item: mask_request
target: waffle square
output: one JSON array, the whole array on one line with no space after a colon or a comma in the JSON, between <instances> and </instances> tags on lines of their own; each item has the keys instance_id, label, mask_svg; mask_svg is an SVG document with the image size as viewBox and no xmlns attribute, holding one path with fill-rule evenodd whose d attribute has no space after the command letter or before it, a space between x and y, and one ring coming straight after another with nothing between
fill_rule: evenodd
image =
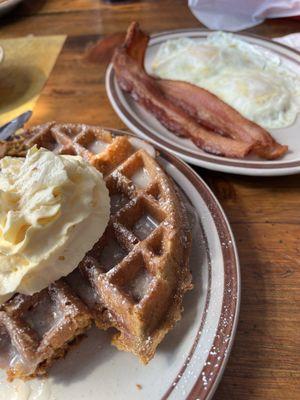
<instances>
[{"instance_id":1,"label":"waffle square","mask_svg":"<svg viewBox=\"0 0 300 400\"><path fill-rule=\"evenodd\" d=\"M46 289L32 296L18 294L1 307L0 316L0 356L1 364L8 368L8 377L11 381L16 377L28 378L39 375L44 375L54 360L63 356L72 342L88 329L92 321L89 310L62 280L51 285Z\"/></svg>"}]
</instances>

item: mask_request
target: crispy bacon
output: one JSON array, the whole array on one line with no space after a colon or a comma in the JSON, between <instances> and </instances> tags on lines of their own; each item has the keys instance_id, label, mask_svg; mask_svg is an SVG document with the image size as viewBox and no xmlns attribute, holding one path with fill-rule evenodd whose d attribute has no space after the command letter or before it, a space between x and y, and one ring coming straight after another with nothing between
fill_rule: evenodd
<instances>
[{"instance_id":1,"label":"crispy bacon","mask_svg":"<svg viewBox=\"0 0 300 400\"><path fill-rule=\"evenodd\" d=\"M118 49L115 53L113 60L115 70L120 87L125 91L130 93L135 100L153 114L165 127L178 135L191 138L194 143L206 151L215 154L241 158L248 154L252 146L243 142L220 136L213 132L201 126L191 117L180 108L166 98L158 86L156 80L146 74L140 66L128 55L124 49Z\"/></svg>"},{"instance_id":2,"label":"crispy bacon","mask_svg":"<svg viewBox=\"0 0 300 400\"><path fill-rule=\"evenodd\" d=\"M229 157L242 158L252 151L265 158L278 158L287 151L287 147L279 145L264 129L242 117L239 113L210 93L202 89L184 82L155 79L147 74L144 69L144 57L149 37L140 30L137 23L132 23L129 27L124 44L116 50L113 59L114 68L119 84L123 90L129 92L136 101L149 111L168 129L178 135L190 138L197 146L208 152Z\"/></svg>"},{"instance_id":3,"label":"crispy bacon","mask_svg":"<svg viewBox=\"0 0 300 400\"><path fill-rule=\"evenodd\" d=\"M183 109L201 124L223 135L255 145L252 150L263 158L272 159L280 157L287 152L287 146L283 146L275 141L267 131L255 123L245 118L237 111L213 94L206 90L195 85L181 81L162 80L158 80L158 85L169 99Z\"/></svg>"}]
</instances>

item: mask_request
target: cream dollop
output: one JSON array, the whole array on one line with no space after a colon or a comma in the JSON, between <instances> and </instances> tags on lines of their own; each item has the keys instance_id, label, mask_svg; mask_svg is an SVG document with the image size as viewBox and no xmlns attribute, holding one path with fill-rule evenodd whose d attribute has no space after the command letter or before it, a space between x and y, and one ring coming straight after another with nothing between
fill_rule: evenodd
<instances>
[{"instance_id":1,"label":"cream dollop","mask_svg":"<svg viewBox=\"0 0 300 400\"><path fill-rule=\"evenodd\" d=\"M99 172L80 157L67 155L59 156L45 149L38 149L34 147L28 151L26 158L5 157L0 162L0 304L7 300L15 293L32 294L39 291L58 279L69 274L75 268L85 255L102 235L108 223L110 211L110 203L109 194L102 176Z\"/></svg>"}]
</instances>

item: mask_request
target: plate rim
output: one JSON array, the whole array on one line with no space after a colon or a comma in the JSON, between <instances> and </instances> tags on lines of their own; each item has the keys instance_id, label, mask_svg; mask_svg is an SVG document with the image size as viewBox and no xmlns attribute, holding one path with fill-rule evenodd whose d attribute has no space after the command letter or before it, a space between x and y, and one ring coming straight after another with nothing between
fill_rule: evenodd
<instances>
[{"instance_id":1,"label":"plate rim","mask_svg":"<svg viewBox=\"0 0 300 400\"><path fill-rule=\"evenodd\" d=\"M196 190L205 203L209 211L212 218L220 240L223 260L224 278L224 287L222 301L222 307L214 340L207 357L205 365L194 382L191 391L186 395L185 400L207 400L211 399L217 388L220 382L228 361L236 333L238 324L241 299L241 278L239 256L234 236L228 219L220 203L212 191L203 179L185 162L176 156L152 143L148 142L156 149L161 157L171 165L175 166L185 177ZM228 341L219 343L222 348L222 356L221 360L217 360L217 356L221 353L211 354L211 350L214 348L217 336L223 337L226 332L230 332ZM206 365L216 365L218 362L218 367L214 369L211 381L205 386L203 386L202 373ZM230 283L233 290L227 291L228 300L230 300L230 306L233 307L232 319L226 317L229 310L228 303L224 300L226 296L226 283ZM174 387L180 379L175 379L160 400L166 400L172 392ZM125 134L131 136L137 136L130 132L112 128L104 128L113 133L120 134ZM230 266L235 274L234 276L229 273L231 271L226 271L226 266ZM229 246L222 246L222 237L225 242L229 238ZM191 353L194 345L197 341L197 333L191 349ZM185 359L182 366L188 365ZM226 327L222 324L226 321ZM197 332L201 329L201 324Z\"/></svg>"},{"instance_id":2,"label":"plate rim","mask_svg":"<svg viewBox=\"0 0 300 400\"><path fill-rule=\"evenodd\" d=\"M23 0L6 0L1 3L0 4L0 13L7 11L9 11L9 9L15 6Z\"/></svg>"},{"instance_id":3,"label":"plate rim","mask_svg":"<svg viewBox=\"0 0 300 400\"><path fill-rule=\"evenodd\" d=\"M186 161L194 165L218 171L245 175L260 176L276 176L296 174L300 172L300 159L278 163L274 162L270 163L266 161L255 161L250 164L242 162L244 160L236 161L231 161L230 159L207 154L205 153L195 155L192 151L186 150L177 145L173 145L162 138L155 135L136 118L126 110L116 90L118 86L112 64L111 62L106 69L105 80L106 93L114 110L128 128L132 130L135 134L168 151ZM187 28L185 29L177 29L164 31L152 34L150 37L150 41L170 34L197 33L207 34L216 31L202 28ZM258 35L245 33L236 33L236 35L257 40L271 44L276 47L281 48L300 56L300 52L281 43L275 42L267 38Z\"/></svg>"},{"instance_id":4,"label":"plate rim","mask_svg":"<svg viewBox=\"0 0 300 400\"><path fill-rule=\"evenodd\" d=\"M218 292L217 296L221 301L221 308L216 321L217 326L212 336L212 343L208 350L206 361L201 369L191 381L192 388L187 395L183 395L182 399L189 400L207 400L211 399L221 379L230 355L236 332L238 323L241 297L241 285L240 266L237 248L234 237L229 222L223 209L217 198L209 187L199 175L188 165L183 161L169 152L158 148L153 144L153 148L157 150L158 154L167 165L172 166L180 173L189 185L196 190L197 194L203 201L212 220L209 226L213 226L220 243L219 247L223 258L218 262L222 263L222 268L224 275L224 286L223 290ZM190 349L185 360L182 359L178 368L183 369L183 373L188 366L193 354L197 348L203 322L207 317L207 307L210 303L207 303L199 319L195 334L188 344ZM169 397L177 383L181 380L182 375L174 374L175 378L171 383L163 387L164 393L160 400L165 400ZM119 130L113 128L101 127L113 134L122 135L137 136L130 132ZM203 370L210 379L205 385L203 381ZM211 291L209 285L205 295L205 300L209 299ZM184 190L180 179L170 177ZM201 223L202 230L204 233L208 232L208 228L204 229ZM212 267L208 258L208 268ZM207 245L206 250L209 251L210 246ZM169 175L164 166L165 174ZM186 194L189 199L188 190ZM196 213L201 216L200 211Z\"/></svg>"}]
</instances>

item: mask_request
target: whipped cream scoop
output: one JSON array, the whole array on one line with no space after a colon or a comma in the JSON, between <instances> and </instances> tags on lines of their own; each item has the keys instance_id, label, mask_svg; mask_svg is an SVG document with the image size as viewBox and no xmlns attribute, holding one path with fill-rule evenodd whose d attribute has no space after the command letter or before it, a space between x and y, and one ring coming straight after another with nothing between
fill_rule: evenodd
<instances>
[{"instance_id":1,"label":"whipped cream scoop","mask_svg":"<svg viewBox=\"0 0 300 400\"><path fill-rule=\"evenodd\" d=\"M41 290L60 278L67 275L74 270L85 255L101 237L109 221L110 207L109 193L102 176L95 168L78 156L62 155L57 155L45 149L38 149L34 147L28 151L26 158L5 157L0 162L0 304L4 302L17 292L30 295Z\"/></svg>"}]
</instances>

